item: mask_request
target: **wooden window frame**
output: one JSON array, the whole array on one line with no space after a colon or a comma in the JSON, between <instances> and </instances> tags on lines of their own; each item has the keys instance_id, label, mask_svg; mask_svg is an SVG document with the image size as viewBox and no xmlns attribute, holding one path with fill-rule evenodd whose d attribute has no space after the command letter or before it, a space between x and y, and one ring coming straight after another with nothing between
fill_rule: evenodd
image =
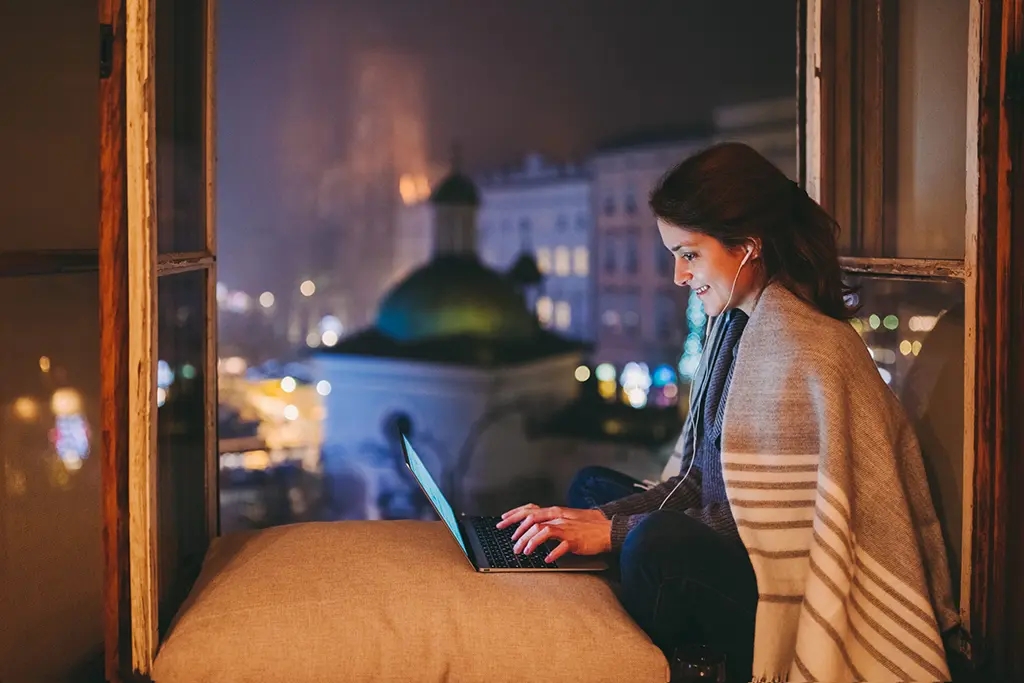
<instances>
[{"instance_id":1,"label":"wooden window frame","mask_svg":"<svg viewBox=\"0 0 1024 683\"><path fill-rule=\"evenodd\" d=\"M207 543L217 535L219 524L217 452L216 251L214 190L215 145L214 54L215 0L204 0L205 64L203 85L205 218L204 250L198 252L158 254L156 110L155 78L156 0L99 0L99 23L112 27L113 45L110 76L100 81L101 214L98 265L100 273L102 430L104 442L103 482L106 675L111 681L149 678L159 643L161 627L176 610L198 572L198 566L178 569L175 604L159 605L159 544L156 435L157 295L159 278L192 271L205 271L205 461L204 521Z\"/></svg>"},{"instance_id":2,"label":"wooden window frame","mask_svg":"<svg viewBox=\"0 0 1024 683\"><path fill-rule=\"evenodd\" d=\"M99 0L99 22L113 27L112 75L100 81L101 217L97 258L101 292L103 478L107 675L111 681L149 677L159 641L155 459L156 292L158 277L195 270L207 271L207 482L205 499L208 537L217 534L216 436L216 254L213 192L213 101L214 0L207 0L206 159L206 246L202 252L157 256L155 196L154 0ZM1022 481L1022 425L1012 419L1024 406L1024 315L1011 305L1024 289L1024 276L1018 264L1024 261L1024 210L1014 212L1013 195L1024 196L1023 175L1008 172L1024 156L1018 124L1021 105L1007 106L1007 55L1022 53L1022 0L971 0L970 61L969 131L966 154L968 216L965 225L966 252L963 261L843 258L847 272L885 276L964 281L966 302L965 363L965 512L964 618L971 637L963 647L979 669L995 673L1024 670L1024 650L1014 646L1012 616L1024 607L1024 590L1015 585L1024 569L1024 551L1009 548L1008 539L1021 535L1022 502L1012 502L1008 493ZM801 35L801 179L811 195L832 208L836 198L836 132L834 77L836 60L835 9L854 4L861 10L849 17L859 32L885 47L886 36L872 11L892 0L799 0ZM860 211L860 244L884 245L885 178L870 183L870 169L859 163L850 170L859 174L843 212ZM0 268L10 274L88 269L88 255L29 252L0 259ZM878 92L878 75L886 62L860 58L859 92L875 93L880 107L860 119L860 134L885 123L884 88ZM871 164L887 154L885 139L876 136ZM838 92L839 102L853 102L851 93Z\"/></svg>"},{"instance_id":3,"label":"wooden window frame","mask_svg":"<svg viewBox=\"0 0 1024 683\"><path fill-rule=\"evenodd\" d=\"M1024 657L1010 626L1013 614L1024 608L1024 590L1014 586L1024 568L1024 551L1008 551L1007 540L1024 532L1024 505L1010 502L1009 492L1024 481L1024 434L1019 417L1024 407L1024 318L1020 301L1024 280L1019 265L1024 257L1024 210L1014 211L1012 196L1024 196L1023 175L1008 172L1024 159L1020 99L1013 105L1007 83L1008 54L1020 58L1024 44L1024 0L970 0L967 103L965 252L963 260L841 257L844 273L896 279L962 281L965 292L964 452L960 654L968 677L1024 675ZM893 224L882 207L891 206L892 179L884 176L886 155L892 154L892 93L883 74L896 63L891 57L894 43L885 22L898 0L798 0L799 178L805 189L844 224L856 226L851 246L862 253L888 253L884 226ZM838 161L866 142L864 147L848 165Z\"/></svg>"}]
</instances>

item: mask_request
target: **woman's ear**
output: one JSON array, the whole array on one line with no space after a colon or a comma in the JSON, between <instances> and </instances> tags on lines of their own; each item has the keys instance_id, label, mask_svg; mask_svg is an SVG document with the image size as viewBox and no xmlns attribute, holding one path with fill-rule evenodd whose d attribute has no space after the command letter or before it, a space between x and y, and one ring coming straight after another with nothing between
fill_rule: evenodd
<instances>
[{"instance_id":1,"label":"woman's ear","mask_svg":"<svg viewBox=\"0 0 1024 683\"><path fill-rule=\"evenodd\" d=\"M747 243L747 249L750 256L750 260L755 260L760 258L761 254L761 240L758 238L750 238Z\"/></svg>"}]
</instances>

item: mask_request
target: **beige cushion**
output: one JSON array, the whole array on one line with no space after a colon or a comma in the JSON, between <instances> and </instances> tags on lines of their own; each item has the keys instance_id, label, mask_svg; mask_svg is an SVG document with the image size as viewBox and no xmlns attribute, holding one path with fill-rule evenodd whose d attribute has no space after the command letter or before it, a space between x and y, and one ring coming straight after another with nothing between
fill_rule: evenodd
<instances>
[{"instance_id":1,"label":"beige cushion","mask_svg":"<svg viewBox=\"0 0 1024 683\"><path fill-rule=\"evenodd\" d=\"M666 659L622 609L608 584L599 576L561 573L481 574L474 571L439 521L306 523L224 537L212 546L200 577L158 653L153 677L159 683L203 681L276 683L393 681L410 682L473 682L532 681L664 683L668 678Z\"/></svg>"}]
</instances>

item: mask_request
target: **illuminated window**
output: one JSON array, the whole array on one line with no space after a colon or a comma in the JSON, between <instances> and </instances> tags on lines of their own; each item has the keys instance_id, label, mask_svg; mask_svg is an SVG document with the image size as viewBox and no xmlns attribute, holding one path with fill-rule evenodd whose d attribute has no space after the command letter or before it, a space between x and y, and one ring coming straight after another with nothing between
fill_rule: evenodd
<instances>
[{"instance_id":1,"label":"illuminated window","mask_svg":"<svg viewBox=\"0 0 1024 683\"><path fill-rule=\"evenodd\" d=\"M565 276L569 275L571 270L570 265L570 256L568 247L560 246L555 248L554 257L554 261L555 273L559 276Z\"/></svg>"},{"instance_id":2,"label":"illuminated window","mask_svg":"<svg viewBox=\"0 0 1024 683\"><path fill-rule=\"evenodd\" d=\"M536 251L536 256L538 271L545 274L551 271L551 253L548 247L538 247Z\"/></svg>"},{"instance_id":3,"label":"illuminated window","mask_svg":"<svg viewBox=\"0 0 1024 683\"><path fill-rule=\"evenodd\" d=\"M578 246L574 249L573 260L573 265L574 273L578 276L585 277L589 275L589 249L585 246Z\"/></svg>"},{"instance_id":4,"label":"illuminated window","mask_svg":"<svg viewBox=\"0 0 1024 683\"><path fill-rule=\"evenodd\" d=\"M559 329L564 330L569 328L571 324L571 309L569 303L565 301L555 302L554 311L555 326Z\"/></svg>"},{"instance_id":5,"label":"illuminated window","mask_svg":"<svg viewBox=\"0 0 1024 683\"><path fill-rule=\"evenodd\" d=\"M551 298L547 296L542 296L538 298L536 305L536 311L539 322L544 326L550 325L553 313L553 303Z\"/></svg>"}]
</instances>

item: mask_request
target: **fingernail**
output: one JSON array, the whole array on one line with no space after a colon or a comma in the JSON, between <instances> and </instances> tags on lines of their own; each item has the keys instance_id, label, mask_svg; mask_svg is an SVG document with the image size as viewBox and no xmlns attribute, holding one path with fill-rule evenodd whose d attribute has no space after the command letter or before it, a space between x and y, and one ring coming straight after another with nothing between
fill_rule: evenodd
<instances>
[{"instance_id":1,"label":"fingernail","mask_svg":"<svg viewBox=\"0 0 1024 683\"><path fill-rule=\"evenodd\" d=\"M550 554L545 557L545 561L546 563L550 563L552 562L552 558Z\"/></svg>"}]
</instances>

